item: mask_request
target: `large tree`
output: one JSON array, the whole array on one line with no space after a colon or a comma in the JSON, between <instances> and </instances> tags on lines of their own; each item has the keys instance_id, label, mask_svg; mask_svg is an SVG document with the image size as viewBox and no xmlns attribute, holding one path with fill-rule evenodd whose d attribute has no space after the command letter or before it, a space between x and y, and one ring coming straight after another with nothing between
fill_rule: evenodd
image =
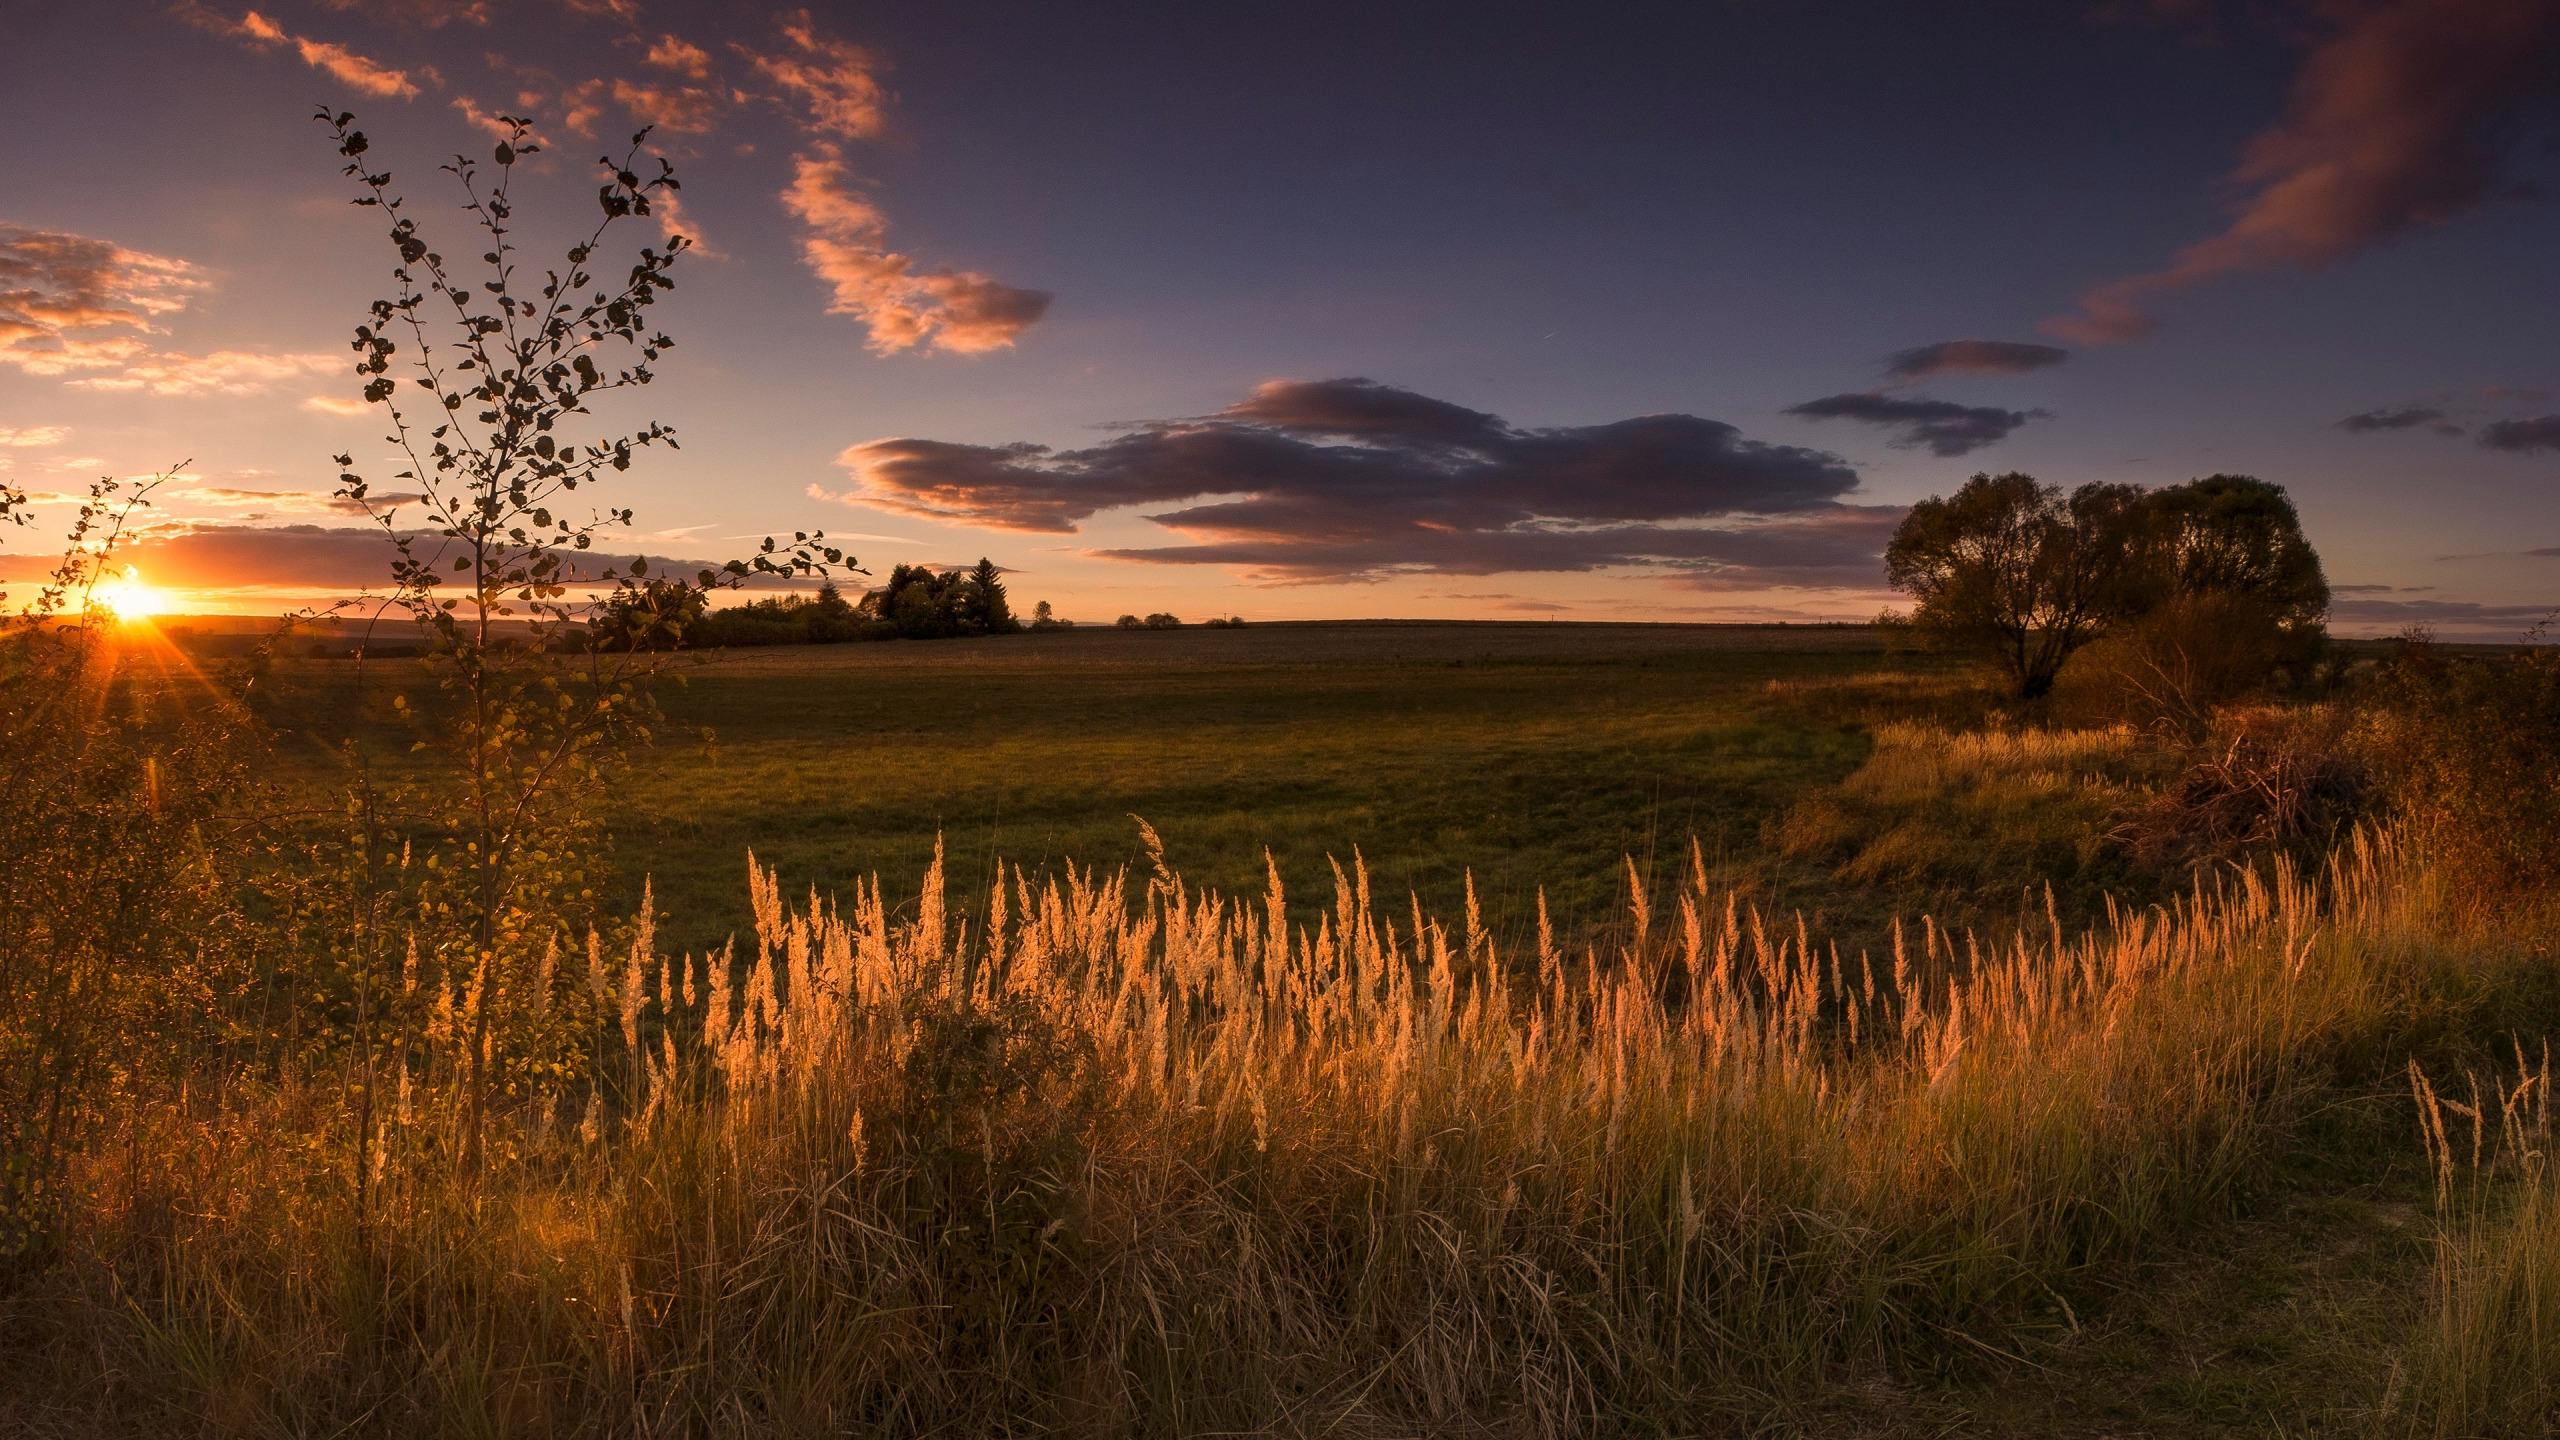
<instances>
[{"instance_id":1,"label":"large tree","mask_svg":"<svg viewBox=\"0 0 2560 1440\"><path fill-rule=\"evenodd\" d=\"M2252 602L2288 632L2315 631L2325 617L2330 594L2319 558L2303 534L2296 509L2282 487L2250 476L2218 473L2154 492L2145 499L2147 562L2156 594L2187 599L2226 598Z\"/></svg>"},{"instance_id":2,"label":"large tree","mask_svg":"<svg viewBox=\"0 0 2560 1440\"><path fill-rule=\"evenodd\" d=\"M2141 604L2140 544L2146 518L2143 491L2129 485L2087 484L2069 494L2020 472L1976 475L1950 497L1932 497L1912 507L1885 552L1889 581L1916 599L1913 623L1945 639L1993 656L2025 699L2045 695L2070 654Z\"/></svg>"},{"instance_id":3,"label":"large tree","mask_svg":"<svg viewBox=\"0 0 2560 1440\"><path fill-rule=\"evenodd\" d=\"M2248 476L2217 474L2149 493L2130 485L2087 484L2066 496L2059 488L2016 472L1975 476L1953 495L1915 505L1886 549L1888 579L1916 599L1912 623L1950 643L1995 657L2024 699L2046 695L2070 655L2111 630L2135 631L2157 619L2182 673L2197 665L2195 632L2210 632L2225 658L2250 656L2258 673L2316 639L2330 598L2320 564L2282 487Z\"/></svg>"}]
</instances>

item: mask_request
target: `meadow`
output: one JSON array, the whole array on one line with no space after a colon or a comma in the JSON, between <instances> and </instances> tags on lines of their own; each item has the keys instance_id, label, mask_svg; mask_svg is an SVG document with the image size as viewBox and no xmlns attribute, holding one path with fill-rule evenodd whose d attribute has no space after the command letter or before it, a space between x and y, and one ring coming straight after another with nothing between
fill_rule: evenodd
<instances>
[{"instance_id":1,"label":"meadow","mask_svg":"<svg viewBox=\"0 0 2560 1440\"><path fill-rule=\"evenodd\" d=\"M2422 813L2370 807L2196 864L2142 855L2128 824L2344 701L2265 711L2202 746L2008 706L1970 667L1841 629L1339 625L774 649L680 662L655 737L599 791L612 927L529 937L481 969L342 899L363 869L272 888L164 963L198 999L132 1010L184 1062L106 1086L43 1239L6 1276L0 1427L31 1434L765 1435L2540 1434L2552 1415L2560 1291L2540 1039L2560 1016L2540 900L2464 882ZM418 777L393 700L432 705L408 663L285 658L249 693L268 724L240 787L292 834L322 833L352 734L388 789ZM184 814L175 757L140 767L117 813L179 859L157 882L209 903L228 880L217 808ZM120 702L171 736L197 682L166 668ZM111 966L82 981L116 1008L137 976Z\"/></svg>"},{"instance_id":2,"label":"meadow","mask_svg":"<svg viewBox=\"0 0 2560 1440\"><path fill-rule=\"evenodd\" d=\"M792 889L838 893L875 874L895 893L912 893L941 844L954 893L979 898L995 860L1033 868L1141 863L1138 816L1163 836L1171 862L1195 883L1241 894L1262 889L1266 849L1297 893L1313 893L1334 861L1362 857L1385 894L1417 893L1435 914L1460 906L1469 873L1495 931L1513 940L1533 931L1541 886L1557 926L1611 925L1624 909L1627 856L1650 881L1669 873L1693 834L1738 876L1765 853L1761 824L1810 787L1837 782L1867 756L1860 718L1777 704L1770 685L1874 675L1888 666L1881 640L1867 627L1285 624L1230 630L1126 631L1096 626L961 645L901 642L729 651L678 660L658 695L665 721L609 800L621 909L653 878L670 944L705 949L747 925L743 880L749 849ZM416 661L373 659L360 680L343 660L286 661L274 774L285 785L333 783L340 741L361 734L380 764L397 774L410 739L389 708L393 694L428 703ZM1944 686L1948 667L1898 657L1889 672L1919 687Z\"/></svg>"}]
</instances>

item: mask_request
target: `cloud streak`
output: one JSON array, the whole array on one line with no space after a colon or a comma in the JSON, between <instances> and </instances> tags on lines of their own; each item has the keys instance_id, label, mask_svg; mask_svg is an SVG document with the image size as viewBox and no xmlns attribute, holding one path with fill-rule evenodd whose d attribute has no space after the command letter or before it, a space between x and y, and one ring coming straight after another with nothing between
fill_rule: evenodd
<instances>
[{"instance_id":1,"label":"cloud streak","mask_svg":"<svg viewBox=\"0 0 2560 1440\"><path fill-rule=\"evenodd\" d=\"M194 0L184 0L174 9L183 18L202 28L239 39L256 49L292 48L308 65L365 94L386 98L415 98L421 90L407 72L382 64L339 44L293 35L273 20L252 9L236 21ZM431 68L420 67L419 73L433 83L440 79ZM451 7L407 7L424 11Z\"/></svg>"},{"instance_id":2,"label":"cloud streak","mask_svg":"<svg viewBox=\"0 0 2560 1440\"><path fill-rule=\"evenodd\" d=\"M2032 420L2052 418L2053 412L2041 409L2018 411L1989 407L1971 407L1925 397L1900 398L1872 392L1853 392L1826 397L1788 408L1781 413L1813 421L1841 419L1897 430L1898 435L1886 443L1898 448L1926 448L1940 457L1958 457L1998 443Z\"/></svg>"},{"instance_id":3,"label":"cloud streak","mask_svg":"<svg viewBox=\"0 0 2560 1440\"><path fill-rule=\"evenodd\" d=\"M2064 364L2071 353L2067 349L2043 344L1972 339L1959 339L1898 351L1887 359L1888 388L1917 384L1939 375L1956 374L2015 375Z\"/></svg>"},{"instance_id":4,"label":"cloud streak","mask_svg":"<svg viewBox=\"0 0 2560 1440\"><path fill-rule=\"evenodd\" d=\"M1053 298L1048 292L1013 287L976 272L919 269L913 260L885 248L886 221L869 199L849 186L840 147L822 142L795 159L795 178L783 195L785 206L809 228L802 242L803 261L833 292L827 313L852 316L867 328L871 350L884 356L920 346L953 353L976 354L1011 346L1022 332L1043 318Z\"/></svg>"},{"instance_id":5,"label":"cloud streak","mask_svg":"<svg viewBox=\"0 0 2560 1440\"><path fill-rule=\"evenodd\" d=\"M2285 268L2318 271L2383 243L2450 222L2513 193L2503 173L2520 137L2514 121L2522 109L2560 89L2560 7L2547 0L2397 0L2360 11L2306 59L2282 119L2250 140L2228 182L2244 196L2228 229L2179 251L2167 268L2102 284L2081 296L2077 312L2043 322L2045 332L2081 344L2124 343L2156 329L2148 301L2227 274Z\"/></svg>"},{"instance_id":6,"label":"cloud streak","mask_svg":"<svg viewBox=\"0 0 2560 1440\"><path fill-rule=\"evenodd\" d=\"M1100 512L1139 506L1175 506L1146 515L1188 543L1089 552L1129 563L1229 565L1277 582L1373 581L1404 573L1465 575L1651 565L1776 585L1871 577L1897 511L1841 504L1858 482L1854 471L1830 453L1748 440L1734 426L1685 414L1652 415L1592 426L1525 429L1496 416L1366 379L1270 382L1215 415L1141 424L1100 445L1060 452L1034 443L988 446L900 437L849 447L839 458L858 482L846 498L925 518L1036 533L1072 534Z\"/></svg>"},{"instance_id":7,"label":"cloud streak","mask_svg":"<svg viewBox=\"0 0 2560 1440\"><path fill-rule=\"evenodd\" d=\"M2377 408L2348 416L2337 422L2337 428L2358 433L2402 430L2446 421L2444 410L2429 406L2411 406Z\"/></svg>"}]
</instances>

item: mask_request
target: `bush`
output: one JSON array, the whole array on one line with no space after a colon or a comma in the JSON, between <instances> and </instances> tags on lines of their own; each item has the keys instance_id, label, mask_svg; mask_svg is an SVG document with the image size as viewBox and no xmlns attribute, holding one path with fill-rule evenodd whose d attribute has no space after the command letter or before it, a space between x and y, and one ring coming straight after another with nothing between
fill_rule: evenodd
<instances>
[{"instance_id":1,"label":"bush","mask_svg":"<svg viewBox=\"0 0 2560 1440\"><path fill-rule=\"evenodd\" d=\"M2289 627L2276 608L2252 596L2229 594L2178 596L2088 645L2061 674L2055 696L2055 711L2087 722L2131 724L2197 744L2212 731L2216 710L2263 694L2284 666L2309 660L2323 640L2318 630Z\"/></svg>"},{"instance_id":2,"label":"bush","mask_svg":"<svg viewBox=\"0 0 2560 1440\"><path fill-rule=\"evenodd\" d=\"M2449 874L2476 894L2514 895L2548 879L2560 865L2560 707L2560 652L2537 647L2494 659L2448 656L2421 637L2408 644L2367 689L2357 739L2390 795Z\"/></svg>"},{"instance_id":3,"label":"bush","mask_svg":"<svg viewBox=\"0 0 2560 1440\"><path fill-rule=\"evenodd\" d=\"M1183 623L1179 618L1169 613L1157 612L1147 616L1144 623L1146 629L1167 629L1180 628Z\"/></svg>"},{"instance_id":4,"label":"bush","mask_svg":"<svg viewBox=\"0 0 2560 1440\"><path fill-rule=\"evenodd\" d=\"M1136 616L1132 614L1124 614L1115 621L1117 627L1126 630L1132 630L1143 628L1143 622Z\"/></svg>"},{"instance_id":5,"label":"bush","mask_svg":"<svg viewBox=\"0 0 2560 1440\"><path fill-rule=\"evenodd\" d=\"M2366 790L2364 767L2345 749L2343 713L2326 707L2288 711L2268 709L2225 717L2213 746L2156 797L2129 813L2107 833L2148 865L2191 868L2239 860L2253 851L2305 841L2328 842L2360 809Z\"/></svg>"}]
</instances>

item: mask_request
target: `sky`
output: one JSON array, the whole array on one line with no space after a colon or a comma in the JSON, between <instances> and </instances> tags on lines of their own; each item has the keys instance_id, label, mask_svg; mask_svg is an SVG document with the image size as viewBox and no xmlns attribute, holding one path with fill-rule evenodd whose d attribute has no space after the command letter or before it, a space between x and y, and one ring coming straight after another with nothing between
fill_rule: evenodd
<instances>
[{"instance_id":1,"label":"sky","mask_svg":"<svg viewBox=\"0 0 2560 1440\"><path fill-rule=\"evenodd\" d=\"M404 492L348 343L397 259L313 111L351 110L431 244L475 253L446 162L465 151L486 167L504 116L529 117L543 149L517 167L518 240L555 251L596 218L594 161L644 125L681 182L677 206L608 230L609 254L690 238L654 320L676 339L649 386L598 408L597 432L663 422L683 448L645 453L598 501L635 512L627 549L694 561L746 554L767 534L824 528L876 579L897 563L1002 565L1019 609L1046 599L1068 618L1864 619L1893 604L1878 556L1905 506L1984 471L2156 485L2227 471L2285 485L2329 571L2337 632L2513 639L2560 601L2560 0L2061 4L1167 5L947 3L778 9L641 0L0 0L0 483L28 494L34 525L0 531L0 584L41 571L89 479L167 474L127 556L192 610L254 612L342 593L382 572L384 540L330 493L344 451L386 496Z\"/></svg>"}]
</instances>

